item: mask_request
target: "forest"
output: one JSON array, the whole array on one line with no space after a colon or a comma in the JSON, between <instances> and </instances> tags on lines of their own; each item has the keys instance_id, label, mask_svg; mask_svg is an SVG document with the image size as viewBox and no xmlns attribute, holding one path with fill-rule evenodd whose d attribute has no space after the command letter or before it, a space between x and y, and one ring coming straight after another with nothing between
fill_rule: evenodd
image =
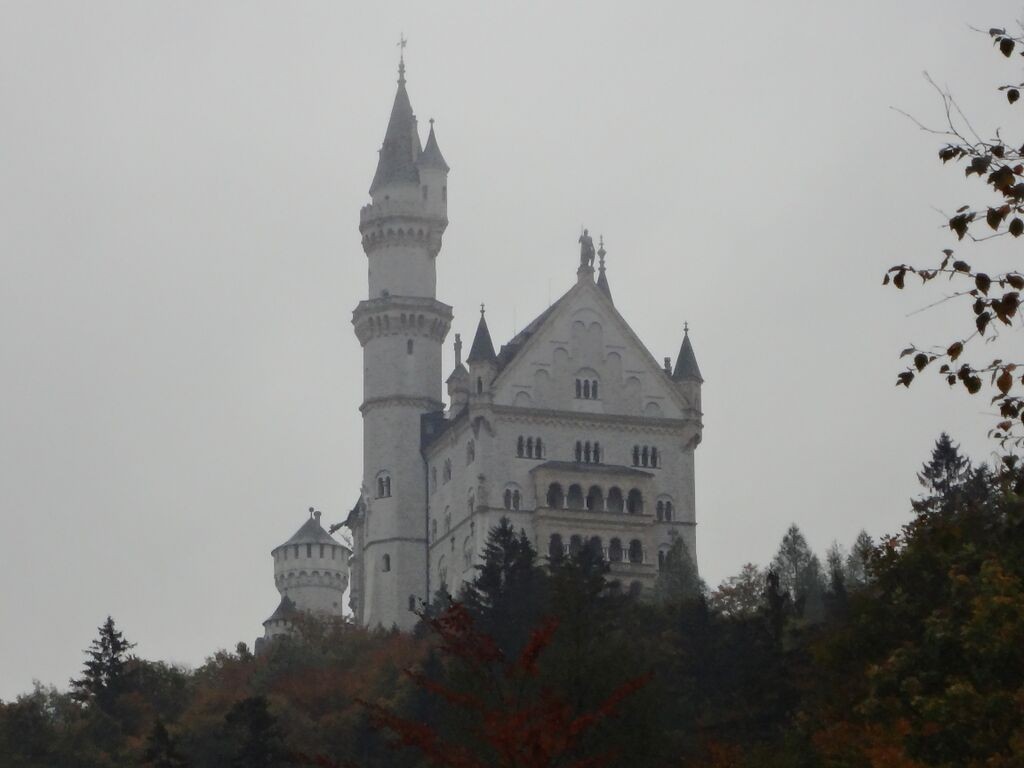
<instances>
[{"instance_id":1,"label":"forest","mask_svg":"<svg viewBox=\"0 0 1024 768\"><path fill-rule=\"evenodd\" d=\"M938 345L906 348L896 385L910 389L918 377L932 372L970 398L985 391L995 415L990 435L999 452L993 463L975 463L943 432L917 473L921 493L910 502L908 522L875 542L864 532L845 547L835 544L819 558L795 524L783 533L772 562L748 565L713 589L702 582L681 540L669 552L650 596L633 597L611 577L608 564L585 544L551 562L506 521L491 531L475 580L457 595L437 593L412 634L359 628L346 621L300 620L294 633L257 656L244 644L215 653L194 670L140 658L109 616L85 651L84 667L66 691L44 685L0 705L0 766L7 768L142 766L185 768L306 766L360 768L419 766L530 768L619 766L869 768L1009 768L1024 765L1024 466L1018 457L1024 413L1022 364L1001 358L968 363L968 357L1018 322L1023 273L984 271L984 246L970 262L949 248L929 266L894 265L883 283L898 290L934 288L938 279L963 287L944 299L964 308L965 334ZM984 139L967 123L951 94L938 88L949 124L925 131L940 138L938 160L959 168L991 201L958 208L947 220L958 247L1024 234L1024 148L994 133ZM997 55L1016 63L1024 38L994 27L986 33ZM997 86L1013 109L1024 83Z\"/></svg>"},{"instance_id":2,"label":"forest","mask_svg":"<svg viewBox=\"0 0 1024 768\"><path fill-rule=\"evenodd\" d=\"M913 502L913 519L896 534L875 542L861 534L847 551L834 545L820 561L795 525L785 532L773 561L764 568L751 564L713 590L702 584L680 541L667 559L651 599L635 599L610 580L607 564L586 546L551 564L507 523L492 530L475 581L456 598L439 593L412 634L360 629L347 622L304 621L297 634L255 657L245 645L215 654L193 671L135 657L131 645L109 617L87 650L83 671L66 692L42 686L0 706L0 763L5 766L195 766L453 766L820 766L1020 766L1024 760L1024 534L1024 475L1012 460L997 470L971 463L944 434L919 473L923 493Z\"/></svg>"}]
</instances>

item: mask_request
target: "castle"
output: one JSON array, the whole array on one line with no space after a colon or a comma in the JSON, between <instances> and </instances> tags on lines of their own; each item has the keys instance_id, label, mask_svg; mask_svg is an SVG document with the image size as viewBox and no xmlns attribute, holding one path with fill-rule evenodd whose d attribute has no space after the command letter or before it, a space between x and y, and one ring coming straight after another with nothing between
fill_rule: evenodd
<instances>
[{"instance_id":1,"label":"castle","mask_svg":"<svg viewBox=\"0 0 1024 768\"><path fill-rule=\"evenodd\" d=\"M580 260L574 285L496 352L483 308L465 361L460 334L454 336L455 368L444 378L441 352L453 321L452 307L436 299L436 266L448 220L447 166L432 123L424 147L407 91L404 58L399 63L398 86L366 206L360 211L359 226L368 266L368 297L353 310L352 323L363 352L363 478L358 500L344 524L351 530L350 606L359 624L410 629L418 621L414 610L442 588L454 595L473 575L489 531L504 517L526 533L542 556L555 558L585 546L598 547L610 565L611 576L635 594L651 588L674 537L680 536L696 563L694 452L702 437L701 375L686 331L676 359L659 364L616 309L606 271L603 241L596 253L589 232L580 237ZM338 612L296 600L298 609ZM447 386L448 408L442 400L442 378Z\"/></svg>"}]
</instances>

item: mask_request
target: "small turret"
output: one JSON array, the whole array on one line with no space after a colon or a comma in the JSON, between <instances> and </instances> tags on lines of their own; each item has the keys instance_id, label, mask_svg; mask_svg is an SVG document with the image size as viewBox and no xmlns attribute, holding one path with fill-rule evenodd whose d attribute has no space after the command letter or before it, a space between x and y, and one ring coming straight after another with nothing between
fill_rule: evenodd
<instances>
[{"instance_id":1,"label":"small turret","mask_svg":"<svg viewBox=\"0 0 1024 768\"><path fill-rule=\"evenodd\" d=\"M449 168L438 146L434 126L434 120L430 118L430 129L426 145L417 161L422 200L425 204L428 214L441 217L447 222L447 179Z\"/></svg>"},{"instance_id":2,"label":"small turret","mask_svg":"<svg viewBox=\"0 0 1024 768\"><path fill-rule=\"evenodd\" d=\"M491 383L497 372L497 358L486 321L485 314L485 306L481 303L480 318L468 358L471 390L471 395L481 395L488 391Z\"/></svg>"},{"instance_id":3,"label":"small turret","mask_svg":"<svg viewBox=\"0 0 1024 768\"><path fill-rule=\"evenodd\" d=\"M467 402L470 390L470 373L462 362L462 347L461 334L455 334L454 350L455 354L455 365L453 371L447 380L447 388L450 404L450 414L453 418Z\"/></svg>"},{"instance_id":4,"label":"small turret","mask_svg":"<svg viewBox=\"0 0 1024 768\"><path fill-rule=\"evenodd\" d=\"M684 336L672 375L672 379L679 385L684 394L693 404L696 410L700 411L700 393L703 379L698 366L693 348L688 335L688 324L684 324Z\"/></svg>"},{"instance_id":5,"label":"small turret","mask_svg":"<svg viewBox=\"0 0 1024 768\"><path fill-rule=\"evenodd\" d=\"M599 239L599 248L597 252L599 259L599 275L597 281L597 287L612 301L612 296L606 274L605 260L606 252L603 241L603 234Z\"/></svg>"}]
</instances>

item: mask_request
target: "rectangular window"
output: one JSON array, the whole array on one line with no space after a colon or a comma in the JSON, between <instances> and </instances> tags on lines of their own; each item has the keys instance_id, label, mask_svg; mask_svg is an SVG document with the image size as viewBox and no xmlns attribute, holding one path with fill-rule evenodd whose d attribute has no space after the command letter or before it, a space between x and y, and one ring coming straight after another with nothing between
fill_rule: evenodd
<instances>
[{"instance_id":1,"label":"rectangular window","mask_svg":"<svg viewBox=\"0 0 1024 768\"><path fill-rule=\"evenodd\" d=\"M312 557L312 545L307 543L306 548L306 555L307 559Z\"/></svg>"},{"instance_id":2,"label":"rectangular window","mask_svg":"<svg viewBox=\"0 0 1024 768\"><path fill-rule=\"evenodd\" d=\"M320 558L324 558L325 554L325 545L321 544L319 550L319 554Z\"/></svg>"},{"instance_id":3,"label":"rectangular window","mask_svg":"<svg viewBox=\"0 0 1024 768\"><path fill-rule=\"evenodd\" d=\"M294 556L297 560L299 557L299 545L294 545Z\"/></svg>"}]
</instances>

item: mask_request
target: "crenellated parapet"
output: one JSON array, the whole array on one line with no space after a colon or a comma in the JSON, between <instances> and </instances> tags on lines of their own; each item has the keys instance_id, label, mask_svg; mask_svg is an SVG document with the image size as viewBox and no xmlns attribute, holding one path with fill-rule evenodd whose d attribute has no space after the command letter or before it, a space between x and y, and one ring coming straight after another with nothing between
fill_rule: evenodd
<instances>
[{"instance_id":1,"label":"crenellated parapet","mask_svg":"<svg viewBox=\"0 0 1024 768\"><path fill-rule=\"evenodd\" d=\"M452 307L434 299L402 296L362 300L353 312L352 322L358 339L363 347L372 339L395 335L426 338L442 343L448 334L453 316Z\"/></svg>"},{"instance_id":2,"label":"crenellated parapet","mask_svg":"<svg viewBox=\"0 0 1024 768\"><path fill-rule=\"evenodd\" d=\"M364 252L368 255L378 248L416 245L425 246L432 257L436 256L441 247L443 234L448 224L447 214L440 210L433 210L419 200L403 200L385 199L364 206L360 212L360 230Z\"/></svg>"}]
</instances>

